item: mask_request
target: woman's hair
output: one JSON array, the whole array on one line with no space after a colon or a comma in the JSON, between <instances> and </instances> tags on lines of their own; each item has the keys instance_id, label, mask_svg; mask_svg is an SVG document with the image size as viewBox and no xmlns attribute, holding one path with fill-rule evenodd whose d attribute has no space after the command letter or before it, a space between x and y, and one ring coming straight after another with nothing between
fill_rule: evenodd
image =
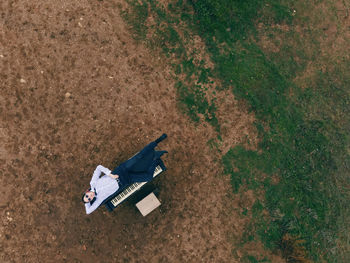
<instances>
[{"instance_id":1,"label":"woman's hair","mask_svg":"<svg viewBox=\"0 0 350 263\"><path fill-rule=\"evenodd\" d=\"M84 192L82 196L82 202L84 203L88 203L84 201L84 199L86 192Z\"/></svg>"}]
</instances>

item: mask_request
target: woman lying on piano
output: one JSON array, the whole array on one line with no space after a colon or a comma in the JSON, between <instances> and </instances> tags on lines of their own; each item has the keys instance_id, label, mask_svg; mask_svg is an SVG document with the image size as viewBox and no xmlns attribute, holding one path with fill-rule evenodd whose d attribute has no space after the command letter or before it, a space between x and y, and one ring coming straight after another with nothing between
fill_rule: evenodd
<instances>
[{"instance_id":1,"label":"woman lying on piano","mask_svg":"<svg viewBox=\"0 0 350 263\"><path fill-rule=\"evenodd\" d=\"M128 185L137 182L146 182L152 180L154 171L160 158L167 151L155 151L154 149L158 143L165 139L168 135L164 134L160 137L149 144L133 157L118 166L112 171L102 165L98 165L93 174L90 184L90 188L82 195L82 200L85 204L86 213L89 214L99 207L106 199L117 191L120 185ZM103 172L104 176L101 176Z\"/></svg>"}]
</instances>

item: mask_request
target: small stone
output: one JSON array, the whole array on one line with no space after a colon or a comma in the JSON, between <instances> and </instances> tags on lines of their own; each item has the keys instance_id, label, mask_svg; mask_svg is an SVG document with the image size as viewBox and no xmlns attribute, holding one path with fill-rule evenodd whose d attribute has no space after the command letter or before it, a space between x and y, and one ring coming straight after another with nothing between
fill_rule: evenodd
<instances>
[{"instance_id":1,"label":"small stone","mask_svg":"<svg viewBox=\"0 0 350 263\"><path fill-rule=\"evenodd\" d=\"M79 21L78 23L79 27L82 27L82 25Z\"/></svg>"},{"instance_id":2,"label":"small stone","mask_svg":"<svg viewBox=\"0 0 350 263\"><path fill-rule=\"evenodd\" d=\"M71 97L71 93L67 92L65 95L66 98L70 98Z\"/></svg>"},{"instance_id":3,"label":"small stone","mask_svg":"<svg viewBox=\"0 0 350 263\"><path fill-rule=\"evenodd\" d=\"M4 57L1 53L0 56L2 59Z\"/></svg>"},{"instance_id":4,"label":"small stone","mask_svg":"<svg viewBox=\"0 0 350 263\"><path fill-rule=\"evenodd\" d=\"M26 80L21 78L20 81L22 83L26 83Z\"/></svg>"}]
</instances>

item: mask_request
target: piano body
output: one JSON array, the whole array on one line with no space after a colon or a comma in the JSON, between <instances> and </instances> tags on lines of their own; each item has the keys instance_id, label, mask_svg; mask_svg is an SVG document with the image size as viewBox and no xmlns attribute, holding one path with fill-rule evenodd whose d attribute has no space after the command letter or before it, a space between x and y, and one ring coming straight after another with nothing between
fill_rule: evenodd
<instances>
[{"instance_id":1,"label":"piano body","mask_svg":"<svg viewBox=\"0 0 350 263\"><path fill-rule=\"evenodd\" d=\"M141 189L144 185L148 183L149 182L137 182L131 184L124 187L119 188L118 191L105 200L103 203L109 211L112 211L118 206L125 201L135 193ZM167 169L162 161L163 160L159 160L159 164L160 165L156 166L153 176L153 178L154 178Z\"/></svg>"}]
</instances>

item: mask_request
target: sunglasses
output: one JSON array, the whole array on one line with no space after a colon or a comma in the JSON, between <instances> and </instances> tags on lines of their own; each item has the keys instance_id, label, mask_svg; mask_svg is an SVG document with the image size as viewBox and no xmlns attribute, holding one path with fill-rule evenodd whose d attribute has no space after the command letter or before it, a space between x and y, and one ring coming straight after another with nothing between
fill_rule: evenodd
<instances>
[{"instance_id":1,"label":"sunglasses","mask_svg":"<svg viewBox=\"0 0 350 263\"><path fill-rule=\"evenodd\" d=\"M92 200L86 193L85 197L90 203Z\"/></svg>"}]
</instances>

